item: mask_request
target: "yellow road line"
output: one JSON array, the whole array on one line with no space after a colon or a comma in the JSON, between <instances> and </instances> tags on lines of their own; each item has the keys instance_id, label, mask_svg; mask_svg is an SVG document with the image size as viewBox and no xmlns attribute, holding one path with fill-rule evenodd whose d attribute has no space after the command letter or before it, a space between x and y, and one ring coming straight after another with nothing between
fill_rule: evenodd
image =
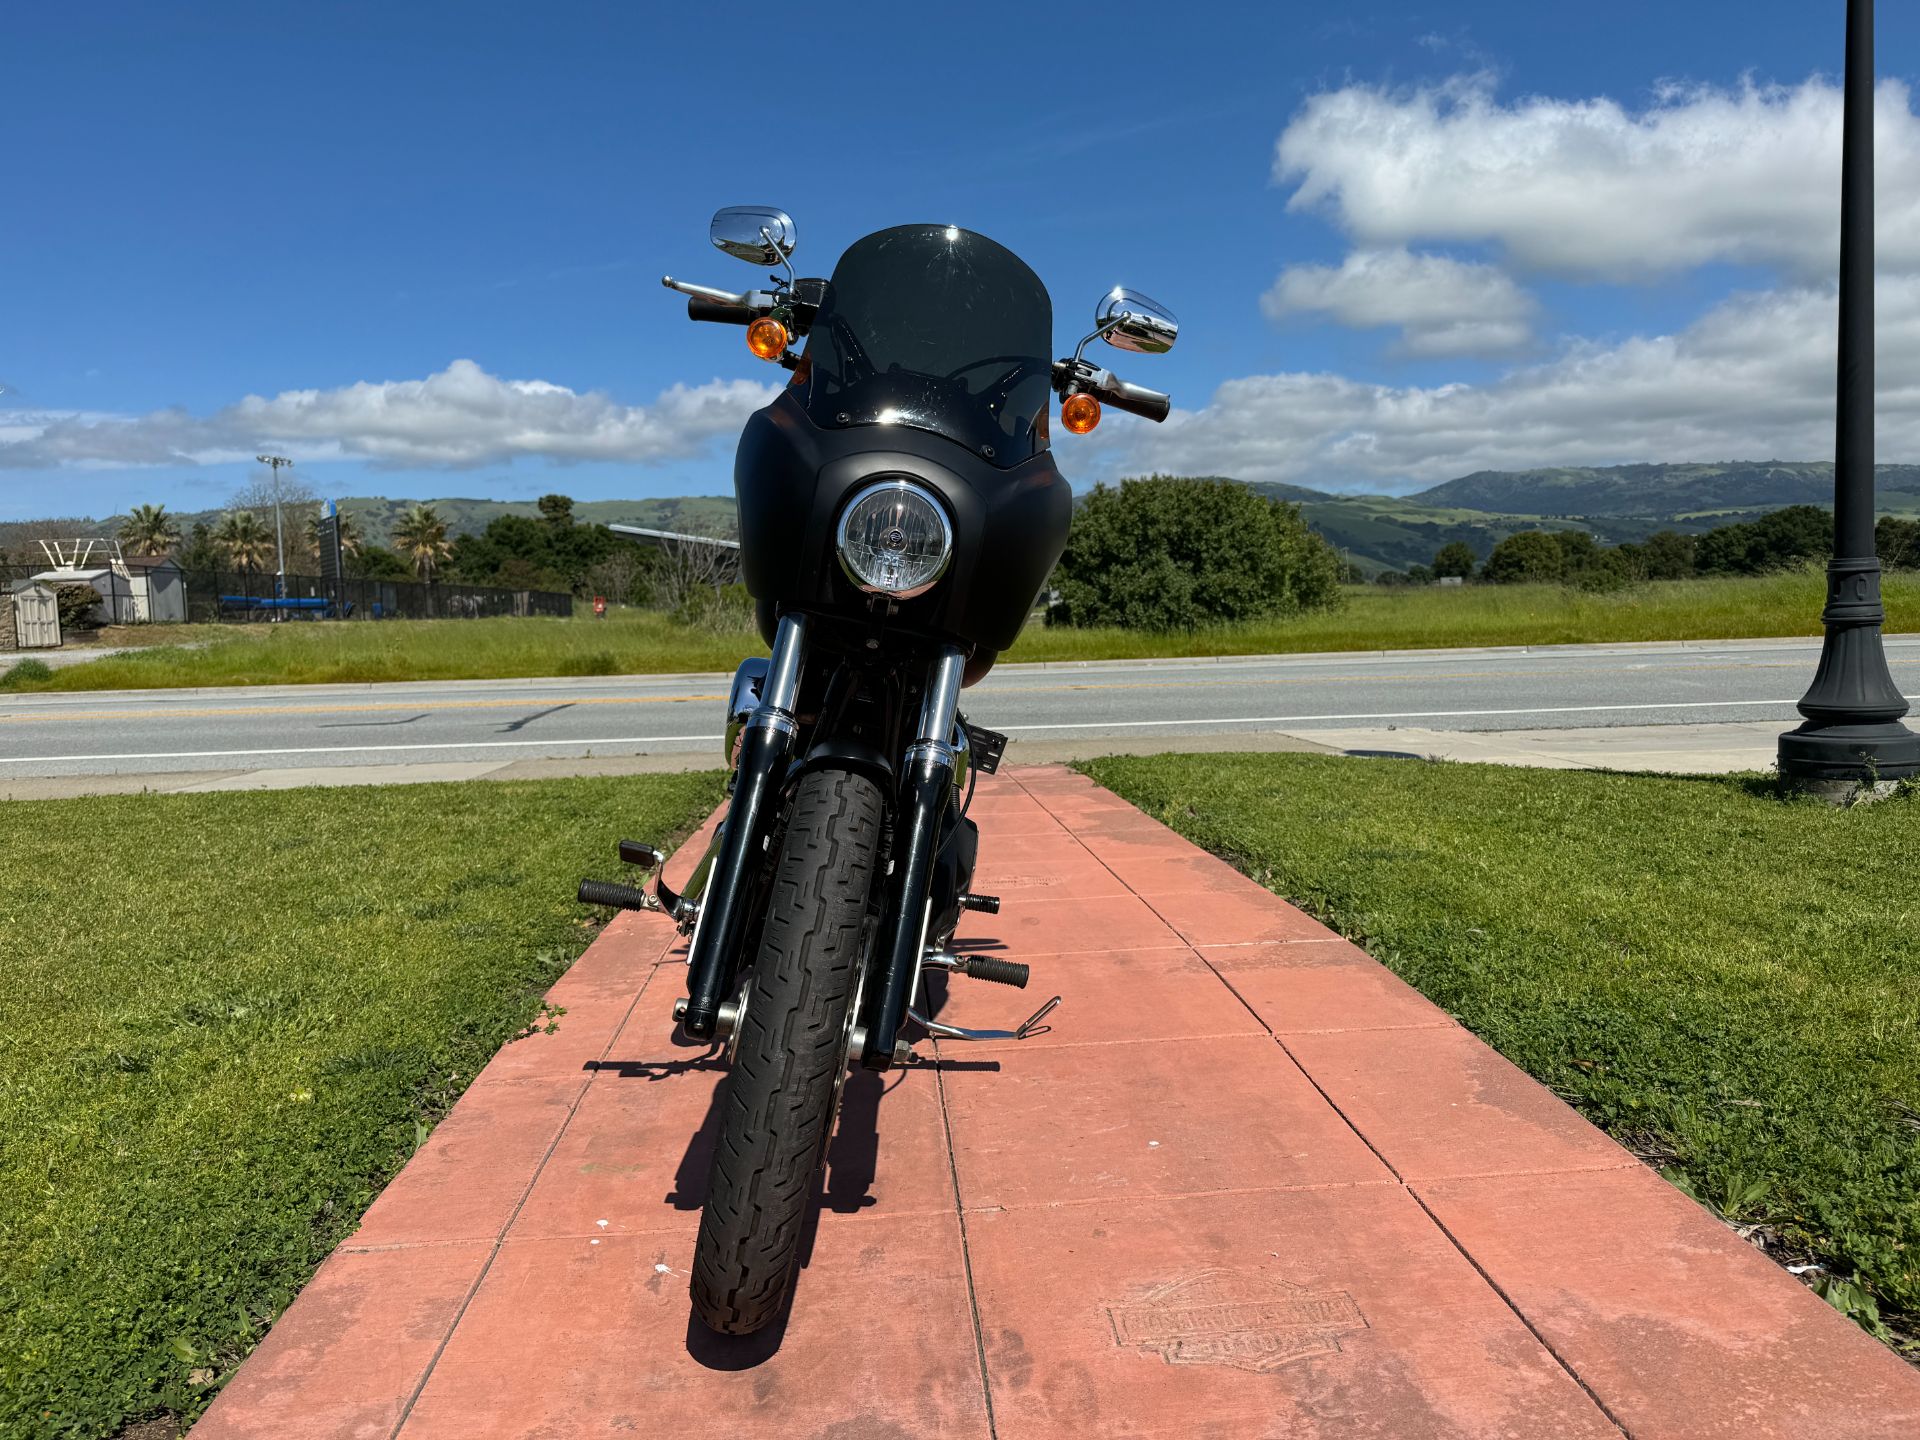
<instances>
[{"instance_id":1,"label":"yellow road line","mask_svg":"<svg viewBox=\"0 0 1920 1440\"><path fill-rule=\"evenodd\" d=\"M264 715L347 714L400 711L427 711L500 708L524 709L542 706L628 705L724 701L725 697L715 693L678 696L593 697L568 698L550 695L498 700L398 702L373 702L357 705L268 706L131 710L85 710L34 714L0 715L0 722L42 722L54 720L81 720L179 718Z\"/></svg>"}]
</instances>

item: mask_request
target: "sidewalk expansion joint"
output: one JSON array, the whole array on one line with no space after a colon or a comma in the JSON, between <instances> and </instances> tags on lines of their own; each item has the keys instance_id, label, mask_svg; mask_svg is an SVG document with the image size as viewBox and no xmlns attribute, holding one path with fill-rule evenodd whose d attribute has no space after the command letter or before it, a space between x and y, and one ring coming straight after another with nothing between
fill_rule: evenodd
<instances>
[{"instance_id":1,"label":"sidewalk expansion joint","mask_svg":"<svg viewBox=\"0 0 1920 1440\"><path fill-rule=\"evenodd\" d=\"M1406 1186L1407 1192L1437 1229L1516 1318L1546 1353L1588 1398L1604 1418L1627 1440L1632 1440L1632 1432L1522 1310L1411 1186Z\"/></svg>"},{"instance_id":2,"label":"sidewalk expansion joint","mask_svg":"<svg viewBox=\"0 0 1920 1440\"><path fill-rule=\"evenodd\" d=\"M943 1072L936 1068L935 1077L954 1201L954 1211L958 1223L967 1293L988 1430L989 1440L997 1440L997 1428L994 1414L992 1388L985 1351L984 1336L966 1221L966 1208L962 1200Z\"/></svg>"},{"instance_id":3,"label":"sidewalk expansion joint","mask_svg":"<svg viewBox=\"0 0 1920 1440\"><path fill-rule=\"evenodd\" d=\"M1298 1194L1387 1188L1406 1189L1406 1183L1390 1175L1371 1180L1331 1181L1297 1184L1275 1184L1116 1195L1107 1194L1039 1201L984 1204L964 1206L962 1213L981 1214L1035 1212L1047 1212L1097 1205L1119 1208L1141 1205L1155 1205L1178 1201L1264 1194Z\"/></svg>"}]
</instances>

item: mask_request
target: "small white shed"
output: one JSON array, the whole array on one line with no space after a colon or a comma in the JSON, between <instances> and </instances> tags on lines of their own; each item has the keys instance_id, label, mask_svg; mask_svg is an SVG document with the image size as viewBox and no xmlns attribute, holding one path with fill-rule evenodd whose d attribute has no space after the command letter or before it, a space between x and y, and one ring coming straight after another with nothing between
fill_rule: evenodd
<instances>
[{"instance_id":1,"label":"small white shed","mask_svg":"<svg viewBox=\"0 0 1920 1440\"><path fill-rule=\"evenodd\" d=\"M19 649L57 649L62 643L57 594L51 587L34 582L24 582L11 593L13 638Z\"/></svg>"}]
</instances>

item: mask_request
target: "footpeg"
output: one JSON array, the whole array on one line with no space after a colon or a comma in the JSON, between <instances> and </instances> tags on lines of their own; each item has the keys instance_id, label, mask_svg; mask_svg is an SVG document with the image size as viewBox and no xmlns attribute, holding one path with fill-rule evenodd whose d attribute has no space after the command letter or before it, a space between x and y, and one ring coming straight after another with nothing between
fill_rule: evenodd
<instances>
[{"instance_id":1,"label":"footpeg","mask_svg":"<svg viewBox=\"0 0 1920 1440\"><path fill-rule=\"evenodd\" d=\"M1001 902L998 896L967 893L960 897L960 906L964 910L992 914L999 914Z\"/></svg>"},{"instance_id":2,"label":"footpeg","mask_svg":"<svg viewBox=\"0 0 1920 1440\"><path fill-rule=\"evenodd\" d=\"M666 908L659 899L646 890L614 882L582 879L576 895L579 903L635 911L662 911Z\"/></svg>"},{"instance_id":3,"label":"footpeg","mask_svg":"<svg viewBox=\"0 0 1920 1440\"><path fill-rule=\"evenodd\" d=\"M924 965L972 978L1025 989L1030 977L1030 967L1024 964L1001 960L982 955L954 955L943 952L932 952L925 957Z\"/></svg>"},{"instance_id":4,"label":"footpeg","mask_svg":"<svg viewBox=\"0 0 1920 1440\"><path fill-rule=\"evenodd\" d=\"M665 862L666 856L654 847L632 840L622 839L617 846L618 855L621 862L647 871L659 869Z\"/></svg>"},{"instance_id":5,"label":"footpeg","mask_svg":"<svg viewBox=\"0 0 1920 1440\"><path fill-rule=\"evenodd\" d=\"M926 1017L910 1007L908 1017L922 1026L935 1038L966 1042L1001 1041L1022 1041L1048 1032L1052 1027L1040 1023L1061 1003L1062 997L1057 995L1048 1000L1025 1021L1013 1030L976 1030L946 1024Z\"/></svg>"}]
</instances>

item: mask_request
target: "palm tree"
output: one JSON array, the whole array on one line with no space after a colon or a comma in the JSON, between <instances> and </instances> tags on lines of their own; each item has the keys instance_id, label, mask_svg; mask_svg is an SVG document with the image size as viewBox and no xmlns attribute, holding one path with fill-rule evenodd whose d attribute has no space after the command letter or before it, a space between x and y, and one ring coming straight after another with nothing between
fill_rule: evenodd
<instances>
[{"instance_id":1,"label":"palm tree","mask_svg":"<svg viewBox=\"0 0 1920 1440\"><path fill-rule=\"evenodd\" d=\"M259 517L249 510L228 511L213 532L212 539L225 553L228 563L243 572L252 573L269 561L274 554L274 537Z\"/></svg>"},{"instance_id":2,"label":"palm tree","mask_svg":"<svg viewBox=\"0 0 1920 1440\"><path fill-rule=\"evenodd\" d=\"M411 560L420 579L431 584L436 566L451 553L452 546L447 534L447 525L431 507L416 504L410 508L392 530L392 543L401 554Z\"/></svg>"},{"instance_id":3,"label":"palm tree","mask_svg":"<svg viewBox=\"0 0 1920 1440\"><path fill-rule=\"evenodd\" d=\"M144 504L134 507L119 528L118 538L127 549L137 556L158 556L170 553L181 541L181 529L177 518L167 513L165 506Z\"/></svg>"}]
</instances>

